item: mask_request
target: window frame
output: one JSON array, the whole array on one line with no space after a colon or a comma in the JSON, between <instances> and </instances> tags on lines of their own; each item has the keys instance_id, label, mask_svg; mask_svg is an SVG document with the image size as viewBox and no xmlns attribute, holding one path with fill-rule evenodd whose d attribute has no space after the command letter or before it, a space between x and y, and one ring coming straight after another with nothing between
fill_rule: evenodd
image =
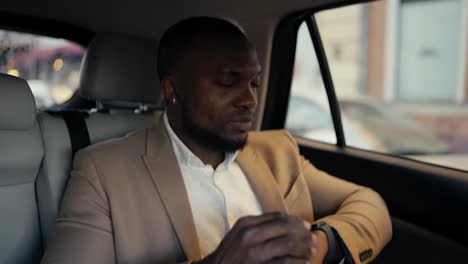
<instances>
[{"instance_id":1,"label":"window frame","mask_svg":"<svg viewBox=\"0 0 468 264\"><path fill-rule=\"evenodd\" d=\"M320 7L309 9L289 15L279 23L274 34L271 60L270 65L271 65L268 83L268 89L265 104L261 129L263 130L272 129L284 129L286 122L286 118L289 101L295 57L296 46L298 30L302 23L306 22L315 51L320 68L329 105L336 137L337 144L331 144L341 149L347 146L345 140L340 110L334 87L332 78L327 59L314 14L321 11L355 4L371 2L376 0L354 0L341 3L324 5Z\"/></svg>"},{"instance_id":2,"label":"window frame","mask_svg":"<svg viewBox=\"0 0 468 264\"><path fill-rule=\"evenodd\" d=\"M305 21L307 25L309 32L320 68L321 73L324 85L326 92L336 136L336 145L341 148L346 146L343 126L341 117L341 113L333 82L333 80L326 55L325 51L315 17L312 14L307 17Z\"/></svg>"},{"instance_id":3,"label":"window frame","mask_svg":"<svg viewBox=\"0 0 468 264\"><path fill-rule=\"evenodd\" d=\"M65 22L59 21L55 21L50 19L40 18L0 11L0 28L4 30L8 30L44 36L46 37L59 38L74 42L86 48L94 37L94 33L88 29Z\"/></svg>"}]
</instances>

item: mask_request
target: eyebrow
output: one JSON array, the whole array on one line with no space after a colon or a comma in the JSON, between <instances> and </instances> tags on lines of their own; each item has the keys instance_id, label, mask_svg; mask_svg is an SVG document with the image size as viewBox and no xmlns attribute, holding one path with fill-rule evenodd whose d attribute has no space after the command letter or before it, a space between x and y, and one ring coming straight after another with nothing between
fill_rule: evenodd
<instances>
[{"instance_id":1,"label":"eyebrow","mask_svg":"<svg viewBox=\"0 0 468 264\"><path fill-rule=\"evenodd\" d=\"M230 68L224 68L221 70L221 74L222 73L239 74L245 72L249 72L250 70L251 69L243 70L236 69ZM257 69L259 70L251 68L253 72L254 71L258 71L255 76L261 75L262 74L262 70L261 68Z\"/></svg>"}]
</instances>

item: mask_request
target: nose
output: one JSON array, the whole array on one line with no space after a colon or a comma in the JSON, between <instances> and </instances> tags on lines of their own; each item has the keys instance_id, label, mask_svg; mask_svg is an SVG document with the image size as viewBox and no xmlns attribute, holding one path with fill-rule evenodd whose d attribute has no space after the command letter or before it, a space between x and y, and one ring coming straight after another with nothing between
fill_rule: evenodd
<instances>
[{"instance_id":1,"label":"nose","mask_svg":"<svg viewBox=\"0 0 468 264\"><path fill-rule=\"evenodd\" d=\"M244 108L250 110L255 110L257 103L257 89L253 87L249 84L245 85L243 85L243 86L236 101L236 107Z\"/></svg>"}]
</instances>

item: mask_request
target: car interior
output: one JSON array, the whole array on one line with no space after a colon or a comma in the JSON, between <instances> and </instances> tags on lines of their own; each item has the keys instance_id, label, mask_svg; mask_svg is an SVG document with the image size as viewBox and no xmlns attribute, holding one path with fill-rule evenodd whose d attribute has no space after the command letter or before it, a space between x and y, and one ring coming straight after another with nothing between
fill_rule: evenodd
<instances>
[{"instance_id":1,"label":"car interior","mask_svg":"<svg viewBox=\"0 0 468 264\"><path fill-rule=\"evenodd\" d=\"M195 16L214 16L228 19L243 28L251 41L255 44L263 69L261 86L258 91L258 105L255 117L255 130L285 129L291 93L298 29L304 22L309 28L330 109L336 140L334 144L296 137L302 155L320 169L340 178L373 188L384 198L392 218L393 238L373 263L462 263L468 259L468 220L464 214L468 208L468 171L419 161L410 158L360 149L346 144L339 104L326 54L314 14L327 10L366 3L352 0L226 1L203 0L197 1L150 1L138 0L131 2L119 0L45 1L20 0L2 2L0 9L0 29L70 40L82 46L86 51L81 65L79 86L70 99L59 105L44 109L38 109L30 85L23 79L0 72L0 263L39 263L53 233L56 219L75 153L86 146L123 136L130 132L152 126L157 120L154 116L163 110L156 65L159 38L169 26L184 18ZM468 126L463 133L468 134Z\"/></svg>"}]
</instances>

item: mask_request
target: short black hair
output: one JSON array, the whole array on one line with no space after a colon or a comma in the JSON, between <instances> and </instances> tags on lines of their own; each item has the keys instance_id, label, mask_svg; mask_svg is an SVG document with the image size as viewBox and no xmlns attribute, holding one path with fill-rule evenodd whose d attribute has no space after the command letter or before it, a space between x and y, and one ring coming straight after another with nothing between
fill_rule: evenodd
<instances>
[{"instance_id":1,"label":"short black hair","mask_svg":"<svg viewBox=\"0 0 468 264\"><path fill-rule=\"evenodd\" d=\"M196 36L201 34L227 36L238 37L247 39L245 34L239 27L228 21L223 19L212 17L192 17L181 21L168 28L160 40L158 52L158 60L157 62L159 78L161 79L173 72L176 64L179 59L191 45Z\"/></svg>"}]
</instances>

